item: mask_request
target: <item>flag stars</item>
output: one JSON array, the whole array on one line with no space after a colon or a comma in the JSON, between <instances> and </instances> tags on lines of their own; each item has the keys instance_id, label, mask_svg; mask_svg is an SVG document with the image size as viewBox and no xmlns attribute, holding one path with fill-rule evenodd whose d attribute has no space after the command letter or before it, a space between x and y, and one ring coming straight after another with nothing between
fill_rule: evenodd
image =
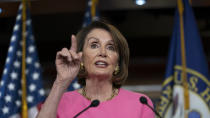
<instances>
[{"instance_id":1,"label":"flag stars","mask_svg":"<svg viewBox=\"0 0 210 118\"><path fill-rule=\"evenodd\" d=\"M14 27L14 31L17 31L19 29L19 25L16 24Z\"/></svg>"},{"instance_id":2,"label":"flag stars","mask_svg":"<svg viewBox=\"0 0 210 118\"><path fill-rule=\"evenodd\" d=\"M32 78L35 80L37 80L39 77L39 73L35 72L32 74Z\"/></svg>"},{"instance_id":3,"label":"flag stars","mask_svg":"<svg viewBox=\"0 0 210 118\"><path fill-rule=\"evenodd\" d=\"M40 95L43 96L44 96L45 92L43 89L40 89L39 92Z\"/></svg>"},{"instance_id":4,"label":"flag stars","mask_svg":"<svg viewBox=\"0 0 210 118\"><path fill-rule=\"evenodd\" d=\"M19 68L20 66L20 62L16 60L14 63L14 67Z\"/></svg>"},{"instance_id":5,"label":"flag stars","mask_svg":"<svg viewBox=\"0 0 210 118\"><path fill-rule=\"evenodd\" d=\"M10 102L11 102L12 99L10 95L6 95L5 98L4 98L7 103Z\"/></svg>"},{"instance_id":6,"label":"flag stars","mask_svg":"<svg viewBox=\"0 0 210 118\"><path fill-rule=\"evenodd\" d=\"M3 72L3 74L7 74L7 69L5 68Z\"/></svg>"},{"instance_id":7,"label":"flag stars","mask_svg":"<svg viewBox=\"0 0 210 118\"><path fill-rule=\"evenodd\" d=\"M19 14L16 18L16 20L20 20L21 18L21 14Z\"/></svg>"},{"instance_id":8,"label":"flag stars","mask_svg":"<svg viewBox=\"0 0 210 118\"><path fill-rule=\"evenodd\" d=\"M31 57L27 57L26 59L26 63L29 64L33 63L32 62L32 58Z\"/></svg>"},{"instance_id":9,"label":"flag stars","mask_svg":"<svg viewBox=\"0 0 210 118\"><path fill-rule=\"evenodd\" d=\"M32 92L36 90L36 86L34 84L30 84L32 85L29 85L29 90Z\"/></svg>"},{"instance_id":10,"label":"flag stars","mask_svg":"<svg viewBox=\"0 0 210 118\"><path fill-rule=\"evenodd\" d=\"M28 102L31 103L32 103L34 98L32 97L34 96L28 96L27 99Z\"/></svg>"},{"instance_id":11,"label":"flag stars","mask_svg":"<svg viewBox=\"0 0 210 118\"><path fill-rule=\"evenodd\" d=\"M80 86L76 81L73 85L74 88L76 89L80 88Z\"/></svg>"},{"instance_id":12,"label":"flag stars","mask_svg":"<svg viewBox=\"0 0 210 118\"><path fill-rule=\"evenodd\" d=\"M92 5L92 1L89 1L88 4L88 6L91 6Z\"/></svg>"},{"instance_id":13,"label":"flag stars","mask_svg":"<svg viewBox=\"0 0 210 118\"><path fill-rule=\"evenodd\" d=\"M28 74L29 70L27 68L25 71L25 74Z\"/></svg>"},{"instance_id":14,"label":"flag stars","mask_svg":"<svg viewBox=\"0 0 210 118\"><path fill-rule=\"evenodd\" d=\"M89 12L86 12L85 15L87 17L91 16L90 15Z\"/></svg>"},{"instance_id":15,"label":"flag stars","mask_svg":"<svg viewBox=\"0 0 210 118\"><path fill-rule=\"evenodd\" d=\"M31 24L31 20L30 19L26 21L26 24L29 25Z\"/></svg>"},{"instance_id":16,"label":"flag stars","mask_svg":"<svg viewBox=\"0 0 210 118\"><path fill-rule=\"evenodd\" d=\"M8 57L7 56L6 63L9 63L10 62L10 58Z\"/></svg>"},{"instance_id":17,"label":"flag stars","mask_svg":"<svg viewBox=\"0 0 210 118\"><path fill-rule=\"evenodd\" d=\"M12 72L10 75L13 80L16 79L17 79L18 75L16 72Z\"/></svg>"},{"instance_id":18,"label":"flag stars","mask_svg":"<svg viewBox=\"0 0 210 118\"><path fill-rule=\"evenodd\" d=\"M4 85L4 81L2 80L0 84L2 87Z\"/></svg>"},{"instance_id":19,"label":"flag stars","mask_svg":"<svg viewBox=\"0 0 210 118\"><path fill-rule=\"evenodd\" d=\"M28 48L29 53L33 53L35 51L35 47L32 45L31 44Z\"/></svg>"},{"instance_id":20,"label":"flag stars","mask_svg":"<svg viewBox=\"0 0 210 118\"><path fill-rule=\"evenodd\" d=\"M3 115L4 114L8 114L9 112L9 108L5 106L2 108Z\"/></svg>"},{"instance_id":21,"label":"flag stars","mask_svg":"<svg viewBox=\"0 0 210 118\"><path fill-rule=\"evenodd\" d=\"M13 42L16 41L16 36L14 34L11 38L12 43Z\"/></svg>"},{"instance_id":22,"label":"flag stars","mask_svg":"<svg viewBox=\"0 0 210 118\"><path fill-rule=\"evenodd\" d=\"M21 10L23 6L22 3L21 5L20 3L19 10Z\"/></svg>"},{"instance_id":23,"label":"flag stars","mask_svg":"<svg viewBox=\"0 0 210 118\"><path fill-rule=\"evenodd\" d=\"M18 90L18 94L21 96L22 95L22 91L20 90Z\"/></svg>"},{"instance_id":24,"label":"flag stars","mask_svg":"<svg viewBox=\"0 0 210 118\"><path fill-rule=\"evenodd\" d=\"M0 98L2 103L3 103L0 109L0 117L3 116L9 116L10 112L13 112L13 108L18 109L22 106L21 96L24 94L21 90L21 86L20 89L18 84L23 83L21 77L20 79L21 73L21 69L20 71L22 64L21 57L23 54L26 56L25 60L26 64L25 72L29 74L27 76L29 80L27 84L27 88L28 94L26 97L26 101L30 104L36 104L41 101L40 100L35 98L38 97L36 96L42 97L46 94L43 88L42 90L39 84L40 84L40 76L39 69L41 65L40 64L37 59L37 57L33 55L36 51L36 49L37 49L33 43L34 43L34 38L31 31L31 20L26 20L27 30L28 31L24 32L23 36L28 36L25 38L29 39L29 42L24 43L23 41L19 40L21 34L22 35L21 27L22 21L20 21L22 18L20 11L16 18L16 23L13 29L13 34L10 38L11 42L11 44L8 49L8 54L9 54L6 60L5 59L6 65L6 66L2 73L4 77L8 77L11 81L1 80L0 83L0 88L4 87L7 91L4 92L0 91ZM26 51L28 52L22 52L22 48L19 47L22 46L26 46ZM11 71L9 68L5 68L9 66L10 65L11 67ZM13 57L11 57L11 53L12 54L14 53ZM30 81L34 82L36 83L30 83L32 82ZM13 93L16 92L18 93Z\"/></svg>"},{"instance_id":25,"label":"flag stars","mask_svg":"<svg viewBox=\"0 0 210 118\"><path fill-rule=\"evenodd\" d=\"M34 64L36 68L39 68L40 66L41 65L37 62L34 63L36 64Z\"/></svg>"},{"instance_id":26,"label":"flag stars","mask_svg":"<svg viewBox=\"0 0 210 118\"><path fill-rule=\"evenodd\" d=\"M22 41L19 42L21 47L23 45L23 41Z\"/></svg>"},{"instance_id":27,"label":"flag stars","mask_svg":"<svg viewBox=\"0 0 210 118\"><path fill-rule=\"evenodd\" d=\"M34 40L34 36L32 34L30 37L30 40Z\"/></svg>"},{"instance_id":28,"label":"flag stars","mask_svg":"<svg viewBox=\"0 0 210 118\"><path fill-rule=\"evenodd\" d=\"M13 47L11 46L10 46L8 51L11 52L13 51Z\"/></svg>"},{"instance_id":29,"label":"flag stars","mask_svg":"<svg viewBox=\"0 0 210 118\"><path fill-rule=\"evenodd\" d=\"M12 83L11 82L8 86L8 89L12 91L13 90L15 90L15 85Z\"/></svg>"},{"instance_id":30,"label":"flag stars","mask_svg":"<svg viewBox=\"0 0 210 118\"><path fill-rule=\"evenodd\" d=\"M21 103L18 99L15 103L17 107L20 107L21 105Z\"/></svg>"},{"instance_id":31,"label":"flag stars","mask_svg":"<svg viewBox=\"0 0 210 118\"><path fill-rule=\"evenodd\" d=\"M21 51L18 50L16 53L17 56L20 57L21 57L22 54Z\"/></svg>"}]
</instances>

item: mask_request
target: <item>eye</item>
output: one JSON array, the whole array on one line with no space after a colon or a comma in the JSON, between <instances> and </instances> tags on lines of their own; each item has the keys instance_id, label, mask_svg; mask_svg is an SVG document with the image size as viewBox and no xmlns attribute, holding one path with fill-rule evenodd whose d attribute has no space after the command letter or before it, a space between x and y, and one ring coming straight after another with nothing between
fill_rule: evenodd
<instances>
[{"instance_id":1,"label":"eye","mask_svg":"<svg viewBox=\"0 0 210 118\"><path fill-rule=\"evenodd\" d=\"M98 46L96 42L92 42L94 43L91 43L90 47L93 49L98 48Z\"/></svg>"},{"instance_id":2,"label":"eye","mask_svg":"<svg viewBox=\"0 0 210 118\"><path fill-rule=\"evenodd\" d=\"M115 47L112 45L108 45L107 49L114 51L115 51Z\"/></svg>"}]
</instances>

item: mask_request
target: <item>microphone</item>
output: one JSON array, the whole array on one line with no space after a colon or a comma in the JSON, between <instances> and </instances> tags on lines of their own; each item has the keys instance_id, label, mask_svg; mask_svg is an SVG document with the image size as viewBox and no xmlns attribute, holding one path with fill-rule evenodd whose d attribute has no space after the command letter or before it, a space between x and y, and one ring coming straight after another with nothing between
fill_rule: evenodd
<instances>
[{"instance_id":1,"label":"microphone","mask_svg":"<svg viewBox=\"0 0 210 118\"><path fill-rule=\"evenodd\" d=\"M159 113L148 104L147 99L143 96L141 96L139 100L140 100L141 103L146 105L160 118L162 118Z\"/></svg>"},{"instance_id":2,"label":"microphone","mask_svg":"<svg viewBox=\"0 0 210 118\"><path fill-rule=\"evenodd\" d=\"M77 118L80 114L87 110L91 107L97 107L100 103L100 101L96 99L97 100L93 100L89 106L80 112L76 114L73 118Z\"/></svg>"}]
</instances>

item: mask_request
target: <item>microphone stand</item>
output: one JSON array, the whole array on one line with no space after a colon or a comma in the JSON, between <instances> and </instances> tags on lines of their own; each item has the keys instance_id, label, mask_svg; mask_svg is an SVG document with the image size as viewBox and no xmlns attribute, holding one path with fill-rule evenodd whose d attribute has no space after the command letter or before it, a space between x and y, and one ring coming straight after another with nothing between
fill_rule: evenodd
<instances>
[{"instance_id":1,"label":"microphone stand","mask_svg":"<svg viewBox=\"0 0 210 118\"><path fill-rule=\"evenodd\" d=\"M90 105L77 114L72 118L76 118L85 111L89 109L91 107L97 107L100 103L100 101L98 100L93 100Z\"/></svg>"},{"instance_id":2,"label":"microphone stand","mask_svg":"<svg viewBox=\"0 0 210 118\"><path fill-rule=\"evenodd\" d=\"M141 103L146 105L160 118L162 118L159 113L148 104L147 99L143 96L141 96L139 100L140 100Z\"/></svg>"}]
</instances>

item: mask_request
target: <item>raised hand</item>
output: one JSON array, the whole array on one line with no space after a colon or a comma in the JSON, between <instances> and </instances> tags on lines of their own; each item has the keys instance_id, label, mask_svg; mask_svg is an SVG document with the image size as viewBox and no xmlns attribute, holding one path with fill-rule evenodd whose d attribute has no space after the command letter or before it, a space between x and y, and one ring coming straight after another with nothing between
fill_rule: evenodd
<instances>
[{"instance_id":1,"label":"raised hand","mask_svg":"<svg viewBox=\"0 0 210 118\"><path fill-rule=\"evenodd\" d=\"M56 81L58 83L62 85L62 86L67 88L71 82L77 75L79 71L80 67L81 58L82 56L82 52L77 53L77 44L76 37L73 35L72 34L71 41L71 46L69 51L67 48L63 48L62 50L57 52L56 59L55 63L56 63L57 76Z\"/></svg>"}]
</instances>

